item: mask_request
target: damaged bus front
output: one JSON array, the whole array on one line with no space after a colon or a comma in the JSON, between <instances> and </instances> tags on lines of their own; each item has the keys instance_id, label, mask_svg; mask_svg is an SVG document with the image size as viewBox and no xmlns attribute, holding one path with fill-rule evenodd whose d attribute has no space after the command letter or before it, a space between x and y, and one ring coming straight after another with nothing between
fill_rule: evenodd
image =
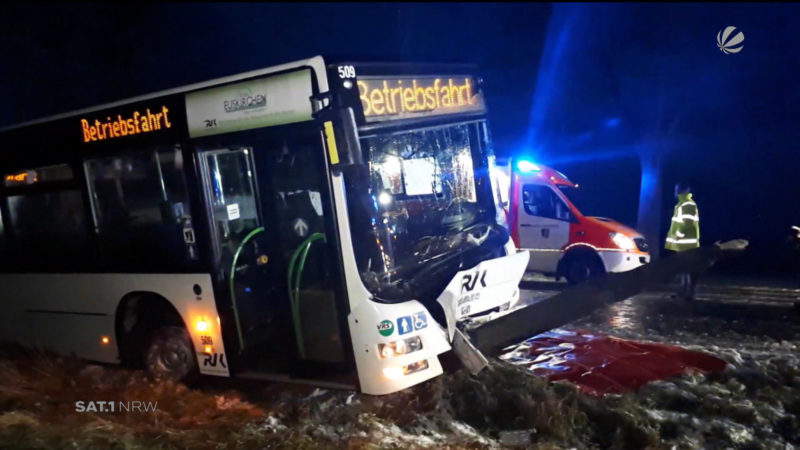
<instances>
[{"instance_id":1,"label":"damaged bus front","mask_svg":"<svg viewBox=\"0 0 800 450\"><path fill-rule=\"evenodd\" d=\"M328 72L334 98L320 100L319 118L331 117L337 135L328 146L332 163L333 192L339 192L338 205L346 205L347 213L339 217L350 313L348 321L361 390L372 395L398 391L443 373L438 356L452 348L459 335L457 324L464 319L510 308L519 298L518 286L528 261L528 253L517 253L506 228L498 221L500 210L490 185L489 171L493 158L486 119L483 95L470 67L388 66L355 64L330 66Z\"/></svg>"}]
</instances>

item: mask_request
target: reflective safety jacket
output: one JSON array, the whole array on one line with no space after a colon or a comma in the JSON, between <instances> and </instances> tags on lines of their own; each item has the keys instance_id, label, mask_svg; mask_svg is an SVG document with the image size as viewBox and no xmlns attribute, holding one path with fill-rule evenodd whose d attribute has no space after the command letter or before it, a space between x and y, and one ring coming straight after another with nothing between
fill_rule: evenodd
<instances>
[{"instance_id":1,"label":"reflective safety jacket","mask_svg":"<svg viewBox=\"0 0 800 450\"><path fill-rule=\"evenodd\" d=\"M678 194L678 200L671 221L671 225L667 234L665 248L669 250L678 251L683 251L699 247L699 217L697 205L692 199L692 193L687 194Z\"/></svg>"}]
</instances>

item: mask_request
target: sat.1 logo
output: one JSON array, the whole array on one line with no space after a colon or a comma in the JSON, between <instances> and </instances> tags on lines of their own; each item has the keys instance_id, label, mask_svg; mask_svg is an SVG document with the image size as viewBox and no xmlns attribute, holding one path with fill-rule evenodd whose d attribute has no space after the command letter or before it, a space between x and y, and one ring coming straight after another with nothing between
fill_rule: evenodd
<instances>
[{"instance_id":1,"label":"sat.1 logo","mask_svg":"<svg viewBox=\"0 0 800 450\"><path fill-rule=\"evenodd\" d=\"M736 27L732 26L727 26L724 30L720 30L717 34L717 45L722 52L726 54L739 53L743 48L743 42L745 38L744 34L740 31L734 35L733 33L736 31Z\"/></svg>"}]
</instances>

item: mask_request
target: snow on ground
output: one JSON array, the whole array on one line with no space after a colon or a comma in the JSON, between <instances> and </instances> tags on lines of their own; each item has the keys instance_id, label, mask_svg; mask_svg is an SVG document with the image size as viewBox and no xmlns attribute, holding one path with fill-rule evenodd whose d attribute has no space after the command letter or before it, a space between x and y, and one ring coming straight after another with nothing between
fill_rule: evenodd
<instances>
[{"instance_id":1,"label":"snow on ground","mask_svg":"<svg viewBox=\"0 0 800 450\"><path fill-rule=\"evenodd\" d=\"M632 396L650 417L658 423L663 441L686 447L709 446L742 446L756 448L789 448L800 443L800 428L798 422L800 411L800 317L790 303L752 303L741 297L727 303L717 295L691 302L673 300L662 294L644 294L598 311L589 317L570 325L572 329L587 329L624 338L674 344L716 355L729 363L726 371L719 375L706 376L695 374L649 384Z\"/></svg>"},{"instance_id":2,"label":"snow on ground","mask_svg":"<svg viewBox=\"0 0 800 450\"><path fill-rule=\"evenodd\" d=\"M379 397L293 385L210 381L190 390L179 384L150 379L142 373L39 354L23 354L12 349L0 350L0 447L27 448L106 448L115 445L127 448L495 448L517 446L537 448L789 448L800 445L800 375L798 351L800 332L797 313L788 305L751 304L739 297L728 303L719 292L710 300L687 303L671 300L665 294L651 293L608 307L564 328L602 333L624 338L676 344L718 355L730 364L725 373L714 375L690 374L649 384L637 392L599 398L584 395L568 384L545 382L522 369L496 360L476 377L459 370L400 393ZM75 413L74 401L96 399L158 401L158 412L140 415L112 413ZM527 299L548 293L525 291Z\"/></svg>"}]
</instances>

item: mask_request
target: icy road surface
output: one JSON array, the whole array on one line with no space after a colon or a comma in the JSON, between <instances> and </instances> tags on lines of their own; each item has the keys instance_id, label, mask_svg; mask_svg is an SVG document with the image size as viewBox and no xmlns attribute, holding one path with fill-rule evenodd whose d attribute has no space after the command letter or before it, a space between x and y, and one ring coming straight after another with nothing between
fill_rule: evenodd
<instances>
[{"instance_id":1,"label":"icy road surface","mask_svg":"<svg viewBox=\"0 0 800 450\"><path fill-rule=\"evenodd\" d=\"M701 290L701 300L691 304L672 300L663 292L648 293L606 308L563 328L588 330L625 338L676 344L718 355L730 364L724 373L711 376L689 375L650 384L637 392L599 398L581 394L568 384L549 384L515 366L496 361L476 377L459 370L400 393L379 397L302 386L208 379L199 388L189 389L181 385L147 378L142 372L99 366L68 358L0 350L0 448L398 448L497 448L513 445L542 448L793 448L800 445L800 370L797 365L800 342L800 316L787 301L797 297L795 292L772 289L733 289L725 287ZM76 412L75 401L157 401L155 413ZM526 282L522 297L529 302L553 294L560 286Z\"/></svg>"},{"instance_id":2,"label":"icy road surface","mask_svg":"<svg viewBox=\"0 0 800 450\"><path fill-rule=\"evenodd\" d=\"M635 411L658 424L661 443L696 448L703 447L792 448L800 443L798 424L800 405L800 314L796 304L800 299L800 290L781 288L715 285L701 285L695 302L672 299L668 290L649 292L604 308L563 328L569 330L584 330L629 339L678 345L688 349L707 352L725 360L729 365L724 374L715 376L689 375L653 383L626 397L636 401ZM554 294L558 290L548 290L548 284L528 281L527 286L537 288L523 292L527 304ZM560 285L550 284L549 288L560 289Z\"/></svg>"}]
</instances>

